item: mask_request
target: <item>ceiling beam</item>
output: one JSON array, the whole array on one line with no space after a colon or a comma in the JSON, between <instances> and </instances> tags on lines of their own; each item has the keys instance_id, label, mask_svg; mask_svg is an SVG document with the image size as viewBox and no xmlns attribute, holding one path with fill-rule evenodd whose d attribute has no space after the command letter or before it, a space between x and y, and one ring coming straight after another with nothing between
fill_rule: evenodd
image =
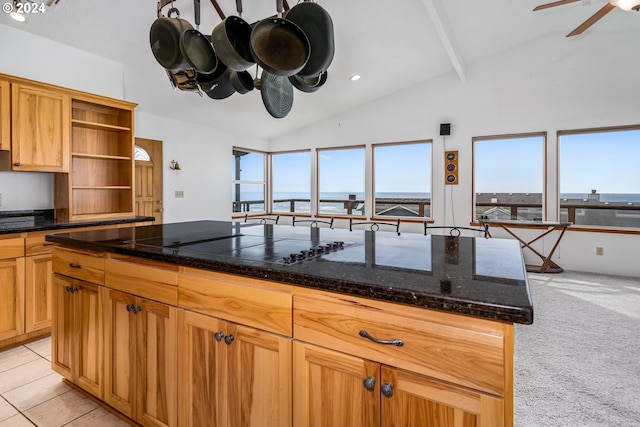
<instances>
[{"instance_id":1,"label":"ceiling beam","mask_svg":"<svg viewBox=\"0 0 640 427\"><path fill-rule=\"evenodd\" d=\"M445 50L460 80L466 81L465 66L459 53L451 27L446 14L442 7L441 0L423 0L424 5Z\"/></svg>"}]
</instances>

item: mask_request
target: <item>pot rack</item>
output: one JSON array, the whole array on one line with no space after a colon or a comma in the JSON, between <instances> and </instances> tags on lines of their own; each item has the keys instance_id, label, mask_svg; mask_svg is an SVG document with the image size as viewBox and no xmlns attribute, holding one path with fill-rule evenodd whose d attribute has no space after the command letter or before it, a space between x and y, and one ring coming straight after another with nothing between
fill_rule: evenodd
<instances>
[{"instance_id":1,"label":"pot rack","mask_svg":"<svg viewBox=\"0 0 640 427\"><path fill-rule=\"evenodd\" d=\"M326 82L327 76L326 68L317 75L310 77L303 77L296 74L292 75L272 75L273 71L256 59L256 76L253 80L248 71L232 71L231 77L233 81L229 87L230 93L221 90L214 95L213 89L203 90L212 99L223 99L236 92L243 94L255 88L260 91L266 110L275 118L284 118L292 108L294 87L303 92L315 92ZM201 82L195 69L165 69L174 90L178 89L195 92L202 97ZM167 14L169 18L174 12L179 19L180 13L173 3L178 0L157 0L157 18L163 18L162 9L168 5L172 5ZM200 0L194 0L194 20L196 32L212 43L212 35L203 34L199 32L200 20ZM279 17L284 12L288 12L291 8L286 0L276 0ZM223 22L227 18L217 0L209 0ZM242 0L236 0L236 9L240 16L242 12ZM221 81L214 84L213 88L222 88L225 82ZM228 84L231 76L226 74L218 77L216 79L226 78ZM259 77L259 69L262 64L263 71L262 76ZM248 79L250 88L243 82ZM307 59L309 59L309 50L307 50ZM314 0L303 0L308 3ZM243 86L241 91L238 86Z\"/></svg>"},{"instance_id":2,"label":"pot rack","mask_svg":"<svg viewBox=\"0 0 640 427\"><path fill-rule=\"evenodd\" d=\"M162 9L167 5L177 0L159 0L157 4L157 16L158 18L162 16ZM222 20L226 19L226 15L221 8L217 0L210 0L210 1L220 18ZM285 11L289 11L290 7L287 0L283 0L283 6ZM195 20L197 25L199 25L199 9L196 5L195 12L196 10L196 16ZM200 0L195 0L199 6ZM57 2L60 0L56 0L56 4Z\"/></svg>"}]
</instances>

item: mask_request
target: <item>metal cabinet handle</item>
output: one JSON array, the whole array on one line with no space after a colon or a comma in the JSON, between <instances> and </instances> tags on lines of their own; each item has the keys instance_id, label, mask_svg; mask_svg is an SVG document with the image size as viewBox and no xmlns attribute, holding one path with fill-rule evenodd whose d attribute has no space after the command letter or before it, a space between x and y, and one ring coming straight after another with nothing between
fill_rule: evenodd
<instances>
[{"instance_id":1,"label":"metal cabinet handle","mask_svg":"<svg viewBox=\"0 0 640 427\"><path fill-rule=\"evenodd\" d=\"M214 335L215 340L219 342L224 338L225 338L225 336L224 332L220 331L218 333L217 331Z\"/></svg>"},{"instance_id":2,"label":"metal cabinet handle","mask_svg":"<svg viewBox=\"0 0 640 427\"><path fill-rule=\"evenodd\" d=\"M360 336L368 339L378 344L391 345L399 346L400 347L404 345L403 339L399 339L383 340L372 337L367 331L363 330L362 330L358 332Z\"/></svg>"},{"instance_id":3,"label":"metal cabinet handle","mask_svg":"<svg viewBox=\"0 0 640 427\"><path fill-rule=\"evenodd\" d=\"M17 167L21 166L21 163L19 162L15 162L17 163L12 164Z\"/></svg>"},{"instance_id":4,"label":"metal cabinet handle","mask_svg":"<svg viewBox=\"0 0 640 427\"><path fill-rule=\"evenodd\" d=\"M71 293L73 293L79 291L79 288L75 286L66 286L66 290Z\"/></svg>"},{"instance_id":5,"label":"metal cabinet handle","mask_svg":"<svg viewBox=\"0 0 640 427\"><path fill-rule=\"evenodd\" d=\"M373 391L375 387L376 380L375 379L373 376L366 377L363 381L364 388L369 391Z\"/></svg>"},{"instance_id":6,"label":"metal cabinet handle","mask_svg":"<svg viewBox=\"0 0 640 427\"><path fill-rule=\"evenodd\" d=\"M389 382L385 382L381 387L381 392L385 397L390 398L393 396L393 384Z\"/></svg>"},{"instance_id":7,"label":"metal cabinet handle","mask_svg":"<svg viewBox=\"0 0 640 427\"><path fill-rule=\"evenodd\" d=\"M82 268L82 265L73 263L69 263L69 267L71 268L75 268L78 269Z\"/></svg>"},{"instance_id":8,"label":"metal cabinet handle","mask_svg":"<svg viewBox=\"0 0 640 427\"><path fill-rule=\"evenodd\" d=\"M140 306L136 306L135 304L128 304L126 307L126 308L128 312L132 312L135 314L136 314L142 310Z\"/></svg>"},{"instance_id":9,"label":"metal cabinet handle","mask_svg":"<svg viewBox=\"0 0 640 427\"><path fill-rule=\"evenodd\" d=\"M232 334L225 336L224 340L227 345L229 345L233 342L235 338L233 334Z\"/></svg>"}]
</instances>

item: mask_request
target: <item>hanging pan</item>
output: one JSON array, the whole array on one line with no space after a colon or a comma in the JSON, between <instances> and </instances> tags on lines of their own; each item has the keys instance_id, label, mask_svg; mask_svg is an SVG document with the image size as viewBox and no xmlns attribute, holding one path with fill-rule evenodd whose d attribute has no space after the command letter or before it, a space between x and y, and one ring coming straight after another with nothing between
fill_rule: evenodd
<instances>
[{"instance_id":1,"label":"hanging pan","mask_svg":"<svg viewBox=\"0 0 640 427\"><path fill-rule=\"evenodd\" d=\"M150 30L150 43L152 52L158 63L166 69L173 70L183 70L191 67L183 55L180 48L180 39L185 30L194 29L188 21L179 18L179 12L177 8L171 8L168 12L168 17L157 18L153 23ZM170 17L173 13L177 14L175 18Z\"/></svg>"},{"instance_id":2,"label":"hanging pan","mask_svg":"<svg viewBox=\"0 0 640 427\"><path fill-rule=\"evenodd\" d=\"M252 66L255 62L252 57L250 47L250 43L252 28L245 20L241 18L242 10L242 0L236 0L236 7L239 16L231 16L226 18L222 21L212 30L211 41L219 60L223 62L227 67L233 71L243 71Z\"/></svg>"},{"instance_id":3,"label":"hanging pan","mask_svg":"<svg viewBox=\"0 0 640 427\"><path fill-rule=\"evenodd\" d=\"M214 49L210 41L197 29L187 29L181 34L179 42L181 52L184 58L194 70L201 74L207 74L211 73L216 69L218 62ZM200 20L200 0L194 0L195 22L197 28L199 28Z\"/></svg>"},{"instance_id":4,"label":"hanging pan","mask_svg":"<svg viewBox=\"0 0 640 427\"><path fill-rule=\"evenodd\" d=\"M252 56L259 65L270 73L281 76L290 76L298 73L305 65L309 59L310 51L309 41L306 35L297 25L290 21L282 18L283 0L277 0L277 6L278 16L264 19L255 24L251 33L250 47Z\"/></svg>"},{"instance_id":5,"label":"hanging pan","mask_svg":"<svg viewBox=\"0 0 640 427\"><path fill-rule=\"evenodd\" d=\"M299 75L296 75L288 77L289 80L295 88L303 92L312 93L310 92L315 92L319 89L326 83L327 77L327 71L323 71L318 75L314 77L303 77Z\"/></svg>"},{"instance_id":6,"label":"hanging pan","mask_svg":"<svg viewBox=\"0 0 640 427\"><path fill-rule=\"evenodd\" d=\"M297 74L304 77L312 77L317 76L323 71L328 69L333 59L335 50L333 23L331 18L327 11L315 2L305 1L294 6L286 13L285 18L299 26L308 38L310 46L310 55L309 59L305 65Z\"/></svg>"}]
</instances>

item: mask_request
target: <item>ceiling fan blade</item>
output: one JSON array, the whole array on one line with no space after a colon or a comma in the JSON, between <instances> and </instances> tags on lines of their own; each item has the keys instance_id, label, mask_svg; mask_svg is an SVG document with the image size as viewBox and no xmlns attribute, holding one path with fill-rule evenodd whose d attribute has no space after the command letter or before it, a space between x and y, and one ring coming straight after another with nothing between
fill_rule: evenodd
<instances>
[{"instance_id":1,"label":"ceiling fan blade","mask_svg":"<svg viewBox=\"0 0 640 427\"><path fill-rule=\"evenodd\" d=\"M557 1L550 3L540 5L534 8L533 11L536 11L562 5L572 3L581 0L559 0L561 1Z\"/></svg>"},{"instance_id":2,"label":"ceiling fan blade","mask_svg":"<svg viewBox=\"0 0 640 427\"><path fill-rule=\"evenodd\" d=\"M616 7L610 3L606 3L602 8L583 23L565 37L570 37L581 34L590 27L598 21L608 13Z\"/></svg>"}]
</instances>

